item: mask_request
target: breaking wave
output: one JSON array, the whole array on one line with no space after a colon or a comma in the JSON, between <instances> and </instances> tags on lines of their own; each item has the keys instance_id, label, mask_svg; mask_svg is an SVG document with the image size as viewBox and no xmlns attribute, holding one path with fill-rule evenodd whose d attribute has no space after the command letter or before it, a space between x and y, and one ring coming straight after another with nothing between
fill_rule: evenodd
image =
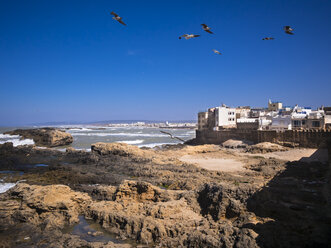
<instances>
[{"instance_id":1,"label":"breaking wave","mask_svg":"<svg viewBox=\"0 0 331 248\"><path fill-rule=\"evenodd\" d=\"M0 183L0 194L3 193L4 193L15 186L17 184L15 183Z\"/></svg>"},{"instance_id":2,"label":"breaking wave","mask_svg":"<svg viewBox=\"0 0 331 248\"><path fill-rule=\"evenodd\" d=\"M174 145L178 143L151 143L149 144L138 145L139 148L144 147L154 148L158 146L167 145Z\"/></svg>"},{"instance_id":3,"label":"breaking wave","mask_svg":"<svg viewBox=\"0 0 331 248\"><path fill-rule=\"evenodd\" d=\"M85 128L71 128L67 130L69 131L67 132L73 131L74 132L79 131L77 132L84 131L93 131L93 129Z\"/></svg>"},{"instance_id":4,"label":"breaking wave","mask_svg":"<svg viewBox=\"0 0 331 248\"><path fill-rule=\"evenodd\" d=\"M0 194L3 193L4 193L15 186L19 183L24 181L26 180L22 180L15 182L17 183L3 183L1 179L0 182Z\"/></svg>"},{"instance_id":5,"label":"breaking wave","mask_svg":"<svg viewBox=\"0 0 331 248\"><path fill-rule=\"evenodd\" d=\"M144 142L144 140L124 140L122 141L116 141L116 143L124 143L133 145L138 144L140 144Z\"/></svg>"},{"instance_id":6,"label":"breaking wave","mask_svg":"<svg viewBox=\"0 0 331 248\"><path fill-rule=\"evenodd\" d=\"M22 145L33 145L35 144L33 140L31 139L20 139L20 136L18 135L0 134L0 144L3 144L9 142L13 143L13 145L14 147Z\"/></svg>"},{"instance_id":7,"label":"breaking wave","mask_svg":"<svg viewBox=\"0 0 331 248\"><path fill-rule=\"evenodd\" d=\"M13 135L5 134L0 134L0 139L11 139L18 138L21 136L17 135Z\"/></svg>"},{"instance_id":8,"label":"breaking wave","mask_svg":"<svg viewBox=\"0 0 331 248\"><path fill-rule=\"evenodd\" d=\"M73 137L74 136L122 136L139 137L167 137L167 135L161 134L156 134L132 133L71 133Z\"/></svg>"}]
</instances>

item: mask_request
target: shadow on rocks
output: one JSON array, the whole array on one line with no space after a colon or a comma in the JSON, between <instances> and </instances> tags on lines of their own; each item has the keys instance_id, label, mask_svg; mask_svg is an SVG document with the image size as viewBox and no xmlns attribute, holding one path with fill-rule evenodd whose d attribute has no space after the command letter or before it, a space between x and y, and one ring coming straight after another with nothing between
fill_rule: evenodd
<instances>
[{"instance_id":1,"label":"shadow on rocks","mask_svg":"<svg viewBox=\"0 0 331 248\"><path fill-rule=\"evenodd\" d=\"M298 161L288 163L286 169L277 175L264 187L247 200L247 206L248 210L255 213L258 218L265 220L257 224L247 224L246 228L252 228L255 232L259 234L256 240L257 244L262 247L330 247L331 241L331 206L329 201L330 197L330 173L331 164L330 161L331 150L329 146L329 164L317 162L306 163Z\"/></svg>"}]
</instances>

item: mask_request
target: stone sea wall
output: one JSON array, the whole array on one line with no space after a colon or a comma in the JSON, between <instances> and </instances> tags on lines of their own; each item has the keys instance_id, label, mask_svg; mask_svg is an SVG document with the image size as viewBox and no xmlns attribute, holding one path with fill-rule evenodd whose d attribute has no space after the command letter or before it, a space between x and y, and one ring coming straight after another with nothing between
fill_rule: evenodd
<instances>
[{"instance_id":1,"label":"stone sea wall","mask_svg":"<svg viewBox=\"0 0 331 248\"><path fill-rule=\"evenodd\" d=\"M247 140L252 141L256 143L264 142L283 143L291 143L294 145L301 147L313 148L326 147L327 141L331 139L331 130L287 130L283 132L279 132L271 130L259 131L261 130L229 129L227 130L214 131L206 130L196 130L196 138L194 143L199 144L220 144L229 139L234 139Z\"/></svg>"}]
</instances>

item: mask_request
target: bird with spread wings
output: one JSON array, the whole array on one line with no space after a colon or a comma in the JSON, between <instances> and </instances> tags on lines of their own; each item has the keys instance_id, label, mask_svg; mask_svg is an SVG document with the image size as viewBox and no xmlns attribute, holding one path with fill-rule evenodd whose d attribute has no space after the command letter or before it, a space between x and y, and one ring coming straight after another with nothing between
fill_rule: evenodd
<instances>
[{"instance_id":1,"label":"bird with spread wings","mask_svg":"<svg viewBox=\"0 0 331 248\"><path fill-rule=\"evenodd\" d=\"M114 16L112 18L120 23L124 25L127 25L122 21L122 17L121 17L114 12L112 11L110 14Z\"/></svg>"},{"instance_id":2,"label":"bird with spread wings","mask_svg":"<svg viewBox=\"0 0 331 248\"><path fill-rule=\"evenodd\" d=\"M211 28L205 24L201 24L204 31L208 32L208 33L212 34L214 33L210 30Z\"/></svg>"},{"instance_id":3,"label":"bird with spread wings","mask_svg":"<svg viewBox=\"0 0 331 248\"><path fill-rule=\"evenodd\" d=\"M183 142L184 142L186 141L178 137L172 135L171 133L167 132L161 130L160 132L164 134L166 134L170 136L172 140L173 139L177 139Z\"/></svg>"}]
</instances>

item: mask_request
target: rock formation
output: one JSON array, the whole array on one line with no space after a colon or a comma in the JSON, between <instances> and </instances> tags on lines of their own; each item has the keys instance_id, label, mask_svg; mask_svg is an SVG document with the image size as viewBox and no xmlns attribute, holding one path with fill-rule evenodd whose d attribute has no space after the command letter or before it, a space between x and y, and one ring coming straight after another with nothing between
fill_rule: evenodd
<instances>
[{"instance_id":1,"label":"rock formation","mask_svg":"<svg viewBox=\"0 0 331 248\"><path fill-rule=\"evenodd\" d=\"M6 132L5 134L15 135L19 135L26 139L26 138L33 139L36 145L41 146L52 147L68 145L72 143L73 142L73 138L71 134L67 133L66 132L59 129L53 128L38 128L34 129L17 129L13 131Z\"/></svg>"},{"instance_id":2,"label":"rock formation","mask_svg":"<svg viewBox=\"0 0 331 248\"><path fill-rule=\"evenodd\" d=\"M330 166L320 161L308 162L298 161L292 162L259 156L249 156L243 152L242 159L246 159L246 170L233 173L206 170L193 165L176 160L176 156L191 154L206 156L239 156L234 149L228 149L217 146L187 146L154 150L146 150L123 144L94 144L91 152L70 149L66 152L29 146L14 147L11 143L0 145L0 164L2 168L24 172L5 175L4 182L16 182L20 180L26 180L0 196L0 247L126 247L140 245L157 247L328 247L331 235L329 226L330 220ZM124 242L120 244L90 241L66 231L68 226L72 228L83 216ZM47 167L34 168L29 166L35 163L48 163ZM97 232L90 232L89 236L103 235Z\"/></svg>"}]
</instances>

